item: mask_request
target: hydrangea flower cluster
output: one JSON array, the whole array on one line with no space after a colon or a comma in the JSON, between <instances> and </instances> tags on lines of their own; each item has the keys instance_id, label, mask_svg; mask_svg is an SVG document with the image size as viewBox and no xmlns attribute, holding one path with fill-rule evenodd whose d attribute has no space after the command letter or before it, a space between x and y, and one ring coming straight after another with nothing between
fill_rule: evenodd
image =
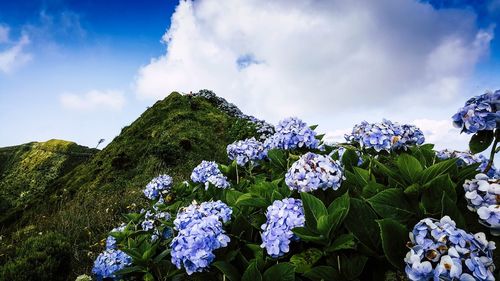
<instances>
[{"instance_id":1,"label":"hydrangea flower cluster","mask_svg":"<svg viewBox=\"0 0 500 281\"><path fill-rule=\"evenodd\" d=\"M471 165L477 163L481 163L477 170L482 172L487 167L489 160L488 158L481 154L472 154L466 151L464 152L453 150L444 149L436 152L436 157L442 160L454 158L458 159L457 160L457 164L459 167L463 167ZM490 170L485 174L491 178L496 178L500 177L500 172L496 169L494 165L492 165Z\"/></svg>"},{"instance_id":2,"label":"hydrangea flower cluster","mask_svg":"<svg viewBox=\"0 0 500 281\"><path fill-rule=\"evenodd\" d=\"M463 185L465 192L465 197L468 204L468 208L472 211L476 211L480 208L486 206L495 205L500 203L500 179L490 179L487 175L479 173L475 177L475 179L470 180L466 180Z\"/></svg>"},{"instance_id":3,"label":"hydrangea flower cluster","mask_svg":"<svg viewBox=\"0 0 500 281\"><path fill-rule=\"evenodd\" d=\"M475 175L475 179L471 180L466 180L463 186L465 191L465 195L468 205L468 209L477 213L482 223L490 228L491 228L493 235L500 231L500 179L493 179L482 173Z\"/></svg>"},{"instance_id":4,"label":"hydrangea flower cluster","mask_svg":"<svg viewBox=\"0 0 500 281\"><path fill-rule=\"evenodd\" d=\"M272 205L267 208L266 216L267 220L260 228L264 231L261 233L262 241L261 248L265 248L269 255L274 258L280 257L289 252L289 245L291 241L295 241L299 239L292 231L293 228L304 226L305 222L304 212L302 202L300 199L288 198L284 198L286 199L274 201Z\"/></svg>"},{"instance_id":5,"label":"hydrangea flower cluster","mask_svg":"<svg viewBox=\"0 0 500 281\"><path fill-rule=\"evenodd\" d=\"M383 150L388 151L395 149L405 149L411 145L421 145L425 140L423 133L420 129L413 125L404 124L403 126L385 119L380 123L369 123L365 121L354 126L351 134L346 134L345 138L348 142L357 143L363 148L372 148L379 152Z\"/></svg>"},{"instance_id":6,"label":"hydrangea flower cluster","mask_svg":"<svg viewBox=\"0 0 500 281\"><path fill-rule=\"evenodd\" d=\"M319 141L316 137L316 132L307 126L307 124L301 120L295 117L291 117L280 121L276 128L276 133L270 137L265 141L265 146L269 149L284 149L309 148L313 149L319 147Z\"/></svg>"},{"instance_id":7,"label":"hydrangea flower cluster","mask_svg":"<svg viewBox=\"0 0 500 281\"><path fill-rule=\"evenodd\" d=\"M173 181L172 177L168 175L161 175L155 178L154 178L148 183L143 191L144 195L149 199L152 200L157 200L161 193L166 192L168 192L171 188Z\"/></svg>"},{"instance_id":8,"label":"hydrangea flower cluster","mask_svg":"<svg viewBox=\"0 0 500 281\"><path fill-rule=\"evenodd\" d=\"M191 175L191 180L196 183L205 183L205 189L208 189L210 183L219 188L225 189L231 187L225 176L221 172L216 162L211 161L207 161L203 160L197 167L195 167Z\"/></svg>"},{"instance_id":9,"label":"hydrangea flower cluster","mask_svg":"<svg viewBox=\"0 0 500 281\"><path fill-rule=\"evenodd\" d=\"M497 126L497 122L500 122L500 90L493 92L488 92L482 95L471 98L466 102L464 107L460 108L456 114L452 116L454 126L463 130L461 131L471 135L481 130L494 130Z\"/></svg>"},{"instance_id":10,"label":"hydrangea flower cluster","mask_svg":"<svg viewBox=\"0 0 500 281\"><path fill-rule=\"evenodd\" d=\"M208 267L215 258L213 251L226 246L230 241L223 228L223 222L229 221L231 216L232 210L225 204L219 201L213 202L205 202L199 205L195 202L183 210L180 211L177 217L174 221L175 228L178 232L176 237L173 238L171 245L171 261L179 270L183 265L188 275L190 275L195 272L201 272Z\"/></svg>"},{"instance_id":11,"label":"hydrangea flower cluster","mask_svg":"<svg viewBox=\"0 0 500 281\"><path fill-rule=\"evenodd\" d=\"M405 258L406 266L405 271L409 280L489 280L495 280L493 273L495 266L492 257L492 250L495 249L495 243L491 241L487 241L484 233L478 233L474 235L456 227L456 223L449 217L445 216L438 221L433 219L427 218L422 220L416 224L413 230L410 234L410 249Z\"/></svg>"},{"instance_id":12,"label":"hydrangea flower cluster","mask_svg":"<svg viewBox=\"0 0 500 281\"><path fill-rule=\"evenodd\" d=\"M111 235L109 235L106 240L106 249L116 249L116 242L117 244L116 238ZM120 226L113 229L109 232L121 232L125 230L126 226L125 222L124 224L123 222Z\"/></svg>"},{"instance_id":13,"label":"hydrangea flower cluster","mask_svg":"<svg viewBox=\"0 0 500 281\"><path fill-rule=\"evenodd\" d=\"M116 278L115 272L122 269L132 264L132 258L124 252L120 250L114 249L107 249L97 257L95 261L93 266L92 273L96 275L97 280L102 280L105 278Z\"/></svg>"},{"instance_id":14,"label":"hydrangea flower cluster","mask_svg":"<svg viewBox=\"0 0 500 281\"><path fill-rule=\"evenodd\" d=\"M232 103L227 102L224 98L218 96L213 92L209 90L203 89L196 93L192 94L192 96L197 96L202 97L206 99L214 105L220 110L224 112L230 116L246 120L252 123L256 126L257 132L259 135L259 139L264 140L275 133L274 126L266 122L255 117L244 114L237 106Z\"/></svg>"},{"instance_id":15,"label":"hydrangea flower cluster","mask_svg":"<svg viewBox=\"0 0 500 281\"><path fill-rule=\"evenodd\" d=\"M233 143L228 145L226 150L230 160L235 160L239 166L243 166L249 162L254 163L254 161L264 159L267 155L267 150L265 149L264 144L258 141L254 138L249 139L237 141Z\"/></svg>"},{"instance_id":16,"label":"hydrangea flower cluster","mask_svg":"<svg viewBox=\"0 0 500 281\"><path fill-rule=\"evenodd\" d=\"M336 190L340 187L343 179L345 179L343 169L339 161L333 159L329 156L325 156L309 152L301 156L296 162L295 161L285 175L285 182L291 190L296 190L300 192L310 192L319 189L325 190L329 188Z\"/></svg>"},{"instance_id":17,"label":"hydrangea flower cluster","mask_svg":"<svg viewBox=\"0 0 500 281\"><path fill-rule=\"evenodd\" d=\"M170 213L162 210L164 202L160 198L160 201L156 202L151 210L142 209L140 214L144 214L144 219L140 225L141 225L142 230L147 231L152 231L153 233L151 236L152 243L162 237L165 238L170 238L167 236L161 234L165 229L161 229L163 225L162 221L167 221L171 219Z\"/></svg>"}]
</instances>

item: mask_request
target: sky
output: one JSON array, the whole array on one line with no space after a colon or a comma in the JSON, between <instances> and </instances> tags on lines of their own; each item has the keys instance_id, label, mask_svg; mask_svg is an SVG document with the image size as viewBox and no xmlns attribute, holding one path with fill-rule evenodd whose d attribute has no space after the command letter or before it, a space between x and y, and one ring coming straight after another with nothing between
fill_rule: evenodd
<instances>
[{"instance_id":1,"label":"sky","mask_svg":"<svg viewBox=\"0 0 500 281\"><path fill-rule=\"evenodd\" d=\"M274 123L288 116L298 116L310 124L319 124L317 131L327 133L328 140L338 140L356 124L362 121L377 122L385 118L398 122L415 124L423 130L428 142L435 143L437 148L466 149L469 136L452 127L450 118L469 97L500 88L500 25L500 1L431 0L427 1L406 0L354 1L330 0L212 0L178 1L171 0L129 1L52 0L0 1L0 147L55 138L69 140L88 146L95 146L102 137L108 143L147 108L173 91L187 92L208 89L236 104L246 113Z\"/></svg>"}]
</instances>

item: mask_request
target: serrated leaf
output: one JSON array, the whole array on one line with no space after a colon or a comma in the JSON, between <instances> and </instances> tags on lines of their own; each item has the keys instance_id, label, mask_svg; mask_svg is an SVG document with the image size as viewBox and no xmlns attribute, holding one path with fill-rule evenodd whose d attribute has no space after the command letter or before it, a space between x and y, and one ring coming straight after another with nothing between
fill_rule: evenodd
<instances>
[{"instance_id":1,"label":"serrated leaf","mask_svg":"<svg viewBox=\"0 0 500 281\"><path fill-rule=\"evenodd\" d=\"M390 219L384 219L376 221L379 224L383 250L387 259L392 265L401 270L405 269L404 268L404 258L407 252L407 248L405 246L408 239L408 231L405 226L394 220Z\"/></svg>"},{"instance_id":2,"label":"serrated leaf","mask_svg":"<svg viewBox=\"0 0 500 281\"><path fill-rule=\"evenodd\" d=\"M263 280L266 281L278 281L276 280L285 281L295 281L295 267L293 264L286 262L282 263L281 263L274 265L265 271L263 276Z\"/></svg>"},{"instance_id":3,"label":"serrated leaf","mask_svg":"<svg viewBox=\"0 0 500 281\"><path fill-rule=\"evenodd\" d=\"M314 264L323 256L323 252L318 249L314 248L309 248L304 251L304 252L297 254L293 255L290 259L290 262L295 265L295 271L301 273L303 273L311 269Z\"/></svg>"},{"instance_id":4,"label":"serrated leaf","mask_svg":"<svg viewBox=\"0 0 500 281\"><path fill-rule=\"evenodd\" d=\"M351 249L355 249L356 247L356 243L354 235L350 234L343 234L339 236L333 241L332 245L327 248L326 251L329 252L333 252L341 250Z\"/></svg>"},{"instance_id":5,"label":"serrated leaf","mask_svg":"<svg viewBox=\"0 0 500 281\"><path fill-rule=\"evenodd\" d=\"M235 203L236 206L243 206L258 207L262 208L266 207L270 205L269 202L262 198L256 197L249 193L245 193L240 196Z\"/></svg>"},{"instance_id":6,"label":"serrated leaf","mask_svg":"<svg viewBox=\"0 0 500 281\"><path fill-rule=\"evenodd\" d=\"M303 274L303 276L311 280L316 281L321 281L338 280L342 280L342 279L338 271L338 270L333 267L329 266L317 266L308 271Z\"/></svg>"},{"instance_id":7,"label":"serrated leaf","mask_svg":"<svg viewBox=\"0 0 500 281\"><path fill-rule=\"evenodd\" d=\"M310 194L303 191L300 195L302 200L304 211L306 226L313 231L317 231L317 222L320 217L329 214L325 206L321 200Z\"/></svg>"},{"instance_id":8,"label":"serrated leaf","mask_svg":"<svg viewBox=\"0 0 500 281\"><path fill-rule=\"evenodd\" d=\"M406 181L411 183L412 182L416 181L420 173L423 169L422 166L418 160L414 157L408 154L404 153L400 155L399 155L396 162L399 169L401 173L406 180Z\"/></svg>"},{"instance_id":9,"label":"serrated leaf","mask_svg":"<svg viewBox=\"0 0 500 281\"><path fill-rule=\"evenodd\" d=\"M295 227L297 228L293 228L292 231L298 237L302 240L304 241L319 242L324 240L326 238L320 234L315 233L311 231L307 228L303 227Z\"/></svg>"},{"instance_id":10,"label":"serrated leaf","mask_svg":"<svg viewBox=\"0 0 500 281\"><path fill-rule=\"evenodd\" d=\"M359 199L351 198L350 203L350 207L349 212L345 220L344 219L344 224L347 228L358 240L372 251L377 253L380 243L379 228L377 223L375 221L378 217L369 205Z\"/></svg>"},{"instance_id":11,"label":"serrated leaf","mask_svg":"<svg viewBox=\"0 0 500 281\"><path fill-rule=\"evenodd\" d=\"M449 159L435 164L427 168L421 172L420 180L419 180L422 185L423 185L429 182L435 178L448 172L453 169L456 168L456 159Z\"/></svg>"},{"instance_id":12,"label":"serrated leaf","mask_svg":"<svg viewBox=\"0 0 500 281\"><path fill-rule=\"evenodd\" d=\"M384 218L391 218L401 222L406 223L414 217L414 213L402 190L398 188L390 188L392 189L387 189L368 199L367 201L373 208L377 214Z\"/></svg>"},{"instance_id":13,"label":"serrated leaf","mask_svg":"<svg viewBox=\"0 0 500 281\"><path fill-rule=\"evenodd\" d=\"M256 261L254 261L250 263L246 269L241 279L241 281L262 281L262 275L259 270Z\"/></svg>"},{"instance_id":14,"label":"serrated leaf","mask_svg":"<svg viewBox=\"0 0 500 281\"><path fill-rule=\"evenodd\" d=\"M218 269L226 276L228 280L233 281L239 281L241 280L241 276L238 271L233 265L228 262L224 261L217 261L212 264L212 265Z\"/></svg>"}]
</instances>

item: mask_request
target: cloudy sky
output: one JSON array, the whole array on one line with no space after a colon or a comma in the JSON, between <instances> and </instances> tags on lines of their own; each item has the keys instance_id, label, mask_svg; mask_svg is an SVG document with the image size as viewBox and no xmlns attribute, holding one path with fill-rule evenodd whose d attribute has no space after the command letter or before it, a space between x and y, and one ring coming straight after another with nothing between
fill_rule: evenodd
<instances>
[{"instance_id":1,"label":"cloudy sky","mask_svg":"<svg viewBox=\"0 0 500 281\"><path fill-rule=\"evenodd\" d=\"M451 126L450 118L468 97L500 88L500 1L433 0L429 1L401 0L360 1L306 0L249 0L145 1L68 1L62 0L0 1L0 147L55 138L70 140L93 147L101 137L109 141L153 103L175 90L185 92L208 88L236 104L245 112L274 123L287 116L297 116L312 124L320 124L317 130L329 133L330 139L338 139L356 123L365 120L374 122L386 118L399 122L414 123L423 129L429 142L437 143L438 148L466 149L467 137Z\"/></svg>"}]
</instances>

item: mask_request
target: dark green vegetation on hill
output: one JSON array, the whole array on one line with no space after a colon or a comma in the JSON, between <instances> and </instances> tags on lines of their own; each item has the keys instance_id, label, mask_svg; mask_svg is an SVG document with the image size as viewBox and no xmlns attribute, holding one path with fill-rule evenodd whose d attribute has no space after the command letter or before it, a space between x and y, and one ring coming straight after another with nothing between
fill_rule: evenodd
<instances>
[{"instance_id":1,"label":"dark green vegetation on hill","mask_svg":"<svg viewBox=\"0 0 500 281\"><path fill-rule=\"evenodd\" d=\"M47 260L28 259L25 254L26 249L31 249L49 235L53 238L46 249L38 247L35 251L51 253L57 247L59 255L46 268L58 268L61 262L69 261L68 272L53 272L53 277L49 274L40 280L49 280L66 273L70 281L78 274L89 272L94 259L102 249L102 241L110 230L119 224L120 214L140 209L142 197L141 191L150 179L161 173L168 173L177 181L188 178L193 168L203 160L213 160L225 163L227 158L225 149L228 143L254 135L255 131L249 122L226 115L204 98L184 96L173 93L145 111L135 122L123 129L119 136L100 152L61 141L52 141L42 144L29 144L11 148L0 149L0 191L2 208L8 212L17 206L24 206L20 193L33 190L37 192L28 207L12 219L1 221L0 232L3 238L0 242L0 272L0 280L13 270L36 271ZM75 153L54 153L49 162L36 166L38 159L43 159L44 153L35 151L36 157L31 155L29 150L23 154L23 146L38 146L62 148L56 151L81 152L80 157ZM12 154L17 157L19 164L14 163Z\"/></svg>"}]
</instances>

